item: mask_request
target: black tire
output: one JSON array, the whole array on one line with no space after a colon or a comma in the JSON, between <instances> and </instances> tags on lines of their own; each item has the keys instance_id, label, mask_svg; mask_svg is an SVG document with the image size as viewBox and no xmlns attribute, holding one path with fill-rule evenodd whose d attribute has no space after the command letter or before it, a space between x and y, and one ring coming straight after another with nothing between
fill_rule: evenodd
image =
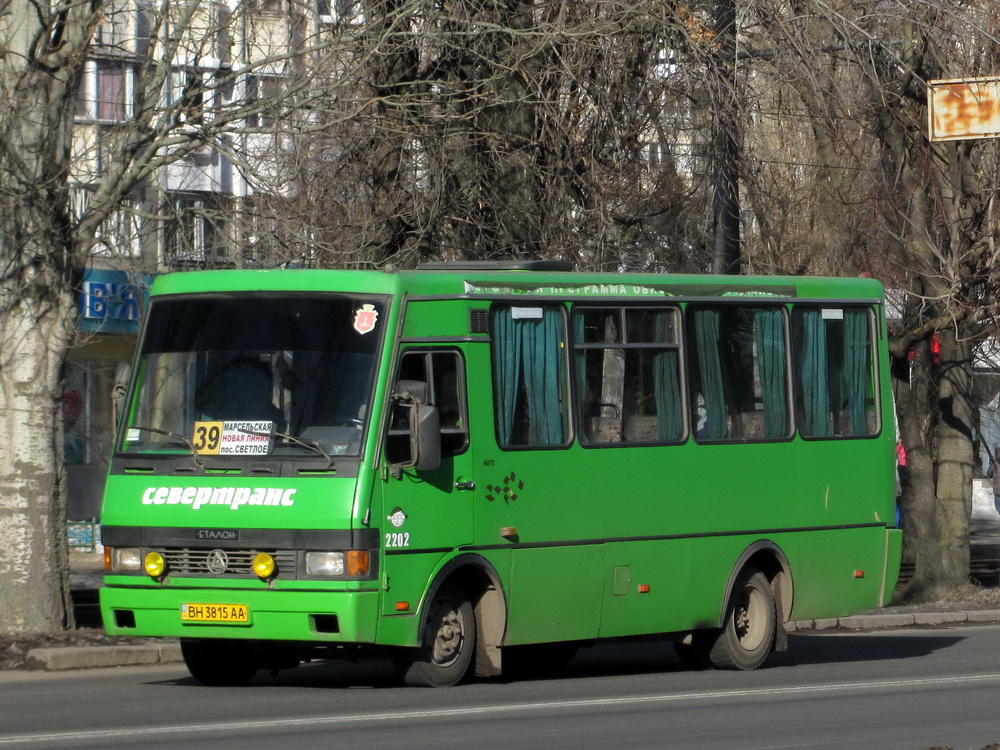
<instances>
[{"instance_id":1,"label":"black tire","mask_svg":"<svg viewBox=\"0 0 1000 750\"><path fill-rule=\"evenodd\" d=\"M748 566L742 570L737 579L727 604L723 625L708 648L708 658L712 666L720 669L753 670L762 665L773 648L777 625L777 616L774 596L767 578L763 573L755 568Z\"/></svg>"},{"instance_id":2,"label":"black tire","mask_svg":"<svg viewBox=\"0 0 1000 750\"><path fill-rule=\"evenodd\" d=\"M206 639L204 640L181 640L181 650L186 666L193 677L202 684L209 686L241 686L247 684L257 672L258 668L255 656L251 649L242 643L222 640Z\"/></svg>"},{"instance_id":3,"label":"black tire","mask_svg":"<svg viewBox=\"0 0 1000 750\"><path fill-rule=\"evenodd\" d=\"M502 659L502 672L505 677L545 677L564 669L575 656L579 648L576 642L558 642L508 647L503 648Z\"/></svg>"},{"instance_id":4,"label":"black tire","mask_svg":"<svg viewBox=\"0 0 1000 750\"><path fill-rule=\"evenodd\" d=\"M397 654L395 660L396 667L406 684L417 687L450 687L462 680L468 671L474 654L476 639L476 627L473 608L466 594L456 587L447 585L438 590L430 604L421 639L421 645L415 649L408 649Z\"/></svg>"}]
</instances>

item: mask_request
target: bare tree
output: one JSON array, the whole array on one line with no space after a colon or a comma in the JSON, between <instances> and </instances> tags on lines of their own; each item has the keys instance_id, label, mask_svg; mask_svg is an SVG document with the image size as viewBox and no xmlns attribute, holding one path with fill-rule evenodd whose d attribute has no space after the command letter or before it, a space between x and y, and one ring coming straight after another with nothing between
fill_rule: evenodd
<instances>
[{"instance_id":1,"label":"bare tree","mask_svg":"<svg viewBox=\"0 0 1000 750\"><path fill-rule=\"evenodd\" d=\"M0 410L7 436L0 466L0 607L4 612L2 631L51 630L70 624L60 415L63 363L73 339L78 294L86 264L97 247L107 252L107 229L126 213L154 228L150 236L162 236L157 221L170 219L178 205L163 200L159 189L166 169L204 177L206 153L226 156L246 182L259 186L277 185L275 161L260 156L261 151L279 151L287 134L310 131L313 96L309 66L320 66L338 43L332 34L323 34L292 6L276 16L256 2L234 8L206 0L164 1L158 4L5 1L0 16L0 92L4 106L0 119ZM224 206L201 205L193 212L186 209L165 241L181 251L187 239L184 221L196 221L203 234ZM112 85L133 79L134 97L95 95L84 86L91 65ZM81 125L80 116L89 108L98 128ZM284 82L275 91L260 91L264 79ZM294 103L303 113L285 117ZM132 26L118 22L125 18L139 19ZM218 243L232 241L222 232Z\"/></svg>"},{"instance_id":2,"label":"bare tree","mask_svg":"<svg viewBox=\"0 0 1000 750\"><path fill-rule=\"evenodd\" d=\"M997 20L983 7L955 3L883 1L875 9L846 2L806 2L791 4L757 2L743 19L743 61L752 111L759 127L748 140L743 164L756 227L745 247L750 268L798 273L871 273L907 293L904 318L893 330L892 346L899 427L909 458L902 513L908 552L917 568L907 595L928 598L967 583L969 571L969 524L975 419L972 400L972 353L978 341L995 330L995 302L1000 282L995 250L998 175L995 141L931 144L925 127L927 80L995 73L999 53Z\"/></svg>"},{"instance_id":3,"label":"bare tree","mask_svg":"<svg viewBox=\"0 0 1000 750\"><path fill-rule=\"evenodd\" d=\"M704 147L688 106L705 75L676 62L690 50L699 58L706 54L699 21L669 8L638 1L584 3L517 0L370 0L362 4L364 21L344 30L344 48L321 83L329 87L313 138L299 141L294 162L286 165L302 192L274 206L273 221L286 226L312 216L317 263L390 262L405 266L424 258L564 257L590 267L705 269L707 218L691 196L705 191L702 179L676 163ZM679 148L673 131L683 127L692 137Z\"/></svg>"}]
</instances>

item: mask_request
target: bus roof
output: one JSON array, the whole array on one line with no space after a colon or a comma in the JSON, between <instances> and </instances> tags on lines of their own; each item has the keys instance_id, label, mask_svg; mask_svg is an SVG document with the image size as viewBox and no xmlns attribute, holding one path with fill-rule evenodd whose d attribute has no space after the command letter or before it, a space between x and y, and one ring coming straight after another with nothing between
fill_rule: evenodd
<instances>
[{"instance_id":1,"label":"bus roof","mask_svg":"<svg viewBox=\"0 0 1000 750\"><path fill-rule=\"evenodd\" d=\"M287 269L198 271L167 274L156 279L151 293L156 296L193 293L286 292L338 292L385 295L504 298L522 296L545 298L683 299L698 298L781 298L882 300L884 292L881 282L868 278L695 275L675 274L597 273L554 270L516 270L471 264L437 264L424 269L400 271Z\"/></svg>"}]
</instances>

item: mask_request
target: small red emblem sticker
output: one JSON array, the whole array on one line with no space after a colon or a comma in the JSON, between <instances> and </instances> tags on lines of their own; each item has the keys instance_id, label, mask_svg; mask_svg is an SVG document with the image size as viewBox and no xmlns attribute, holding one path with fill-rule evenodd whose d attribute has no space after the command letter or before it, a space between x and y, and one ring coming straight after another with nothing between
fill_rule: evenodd
<instances>
[{"instance_id":1,"label":"small red emblem sticker","mask_svg":"<svg viewBox=\"0 0 1000 750\"><path fill-rule=\"evenodd\" d=\"M356 311L353 328L360 334L365 334L374 330L377 321L378 313L375 309L373 304L364 304L360 309Z\"/></svg>"}]
</instances>

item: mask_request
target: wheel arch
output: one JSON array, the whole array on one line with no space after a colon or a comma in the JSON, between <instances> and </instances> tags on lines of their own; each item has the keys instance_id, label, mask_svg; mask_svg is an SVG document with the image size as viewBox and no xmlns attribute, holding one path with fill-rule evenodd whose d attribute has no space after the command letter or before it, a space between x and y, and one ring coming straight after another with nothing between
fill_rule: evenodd
<instances>
[{"instance_id":1,"label":"wheel arch","mask_svg":"<svg viewBox=\"0 0 1000 750\"><path fill-rule=\"evenodd\" d=\"M443 586L458 586L466 595L474 608L477 633L474 664L477 677L487 677L500 674L500 648L505 634L507 621L507 599L500 576L490 561L477 553L465 553L450 559L436 574L424 597L418 621L418 632L423 632L431 608L427 605Z\"/></svg>"},{"instance_id":2,"label":"wheel arch","mask_svg":"<svg viewBox=\"0 0 1000 750\"><path fill-rule=\"evenodd\" d=\"M769 540L758 540L744 550L731 569L719 610L718 621L720 627L724 619L726 610L737 579L744 568L750 565L764 573L770 583L777 604L779 624L787 623L791 614L794 590L791 568L784 553L778 545Z\"/></svg>"}]
</instances>

